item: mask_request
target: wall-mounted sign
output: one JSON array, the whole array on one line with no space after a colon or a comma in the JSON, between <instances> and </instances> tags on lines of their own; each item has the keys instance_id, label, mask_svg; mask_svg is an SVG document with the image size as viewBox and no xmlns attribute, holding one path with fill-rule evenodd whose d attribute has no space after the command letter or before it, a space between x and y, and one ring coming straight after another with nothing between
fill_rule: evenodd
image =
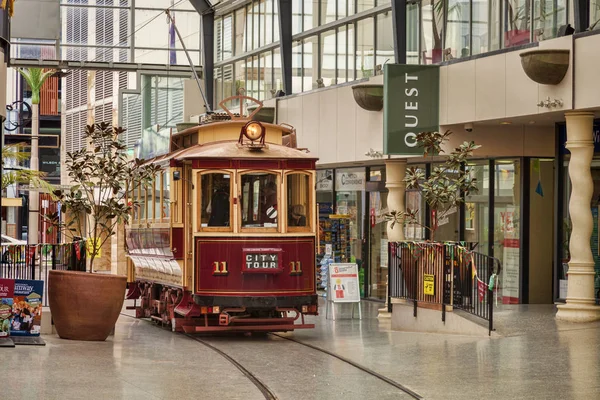
<instances>
[{"instance_id":1,"label":"wall-mounted sign","mask_svg":"<svg viewBox=\"0 0 600 400\"><path fill-rule=\"evenodd\" d=\"M435 276L431 274L424 274L423 277L423 285L424 285L423 289L423 293L426 295L434 295L435 291L435 283L434 278Z\"/></svg>"},{"instance_id":2,"label":"wall-mounted sign","mask_svg":"<svg viewBox=\"0 0 600 400\"><path fill-rule=\"evenodd\" d=\"M327 169L325 170L318 170L316 173L316 192L329 192L333 191L333 169Z\"/></svg>"},{"instance_id":3,"label":"wall-mounted sign","mask_svg":"<svg viewBox=\"0 0 600 400\"><path fill-rule=\"evenodd\" d=\"M439 131L439 65L414 65L384 64L384 153L398 155L423 155L423 149L417 145L416 136L419 132Z\"/></svg>"},{"instance_id":4,"label":"wall-mounted sign","mask_svg":"<svg viewBox=\"0 0 600 400\"><path fill-rule=\"evenodd\" d=\"M366 175L365 168L351 168L347 169L342 169L336 170L336 191L363 191L365 188Z\"/></svg>"}]
</instances>

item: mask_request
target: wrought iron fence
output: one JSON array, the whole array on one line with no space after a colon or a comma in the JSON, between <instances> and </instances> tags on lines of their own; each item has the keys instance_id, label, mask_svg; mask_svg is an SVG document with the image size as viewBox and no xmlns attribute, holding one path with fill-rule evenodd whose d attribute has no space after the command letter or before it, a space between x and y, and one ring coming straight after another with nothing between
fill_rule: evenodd
<instances>
[{"instance_id":1,"label":"wrought iron fence","mask_svg":"<svg viewBox=\"0 0 600 400\"><path fill-rule=\"evenodd\" d=\"M490 289L490 278L494 275L493 281L497 282L496 276L500 273L501 264L498 259L473 251L471 246L461 243L397 242L390 242L388 252L390 270L388 304L391 309L391 298L400 298L413 302L413 314L416 318L419 305L440 310L444 322L446 316L447 306L464 311L488 321L489 332L493 331L493 299L494 291Z\"/></svg>"},{"instance_id":2,"label":"wrought iron fence","mask_svg":"<svg viewBox=\"0 0 600 400\"><path fill-rule=\"evenodd\" d=\"M26 279L47 281L48 274L49 270L63 270L86 271L86 241L76 241L71 243L53 244L21 245L15 244L2 244L0 247L1 256L0 261L0 278L11 279ZM48 306L47 285L44 285L44 306Z\"/></svg>"}]
</instances>

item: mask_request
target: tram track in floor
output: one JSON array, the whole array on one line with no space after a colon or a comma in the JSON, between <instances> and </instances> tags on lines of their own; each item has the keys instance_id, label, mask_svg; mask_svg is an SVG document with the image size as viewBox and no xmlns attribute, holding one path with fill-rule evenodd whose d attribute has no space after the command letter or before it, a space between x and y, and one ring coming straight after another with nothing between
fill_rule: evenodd
<instances>
[{"instance_id":1,"label":"tram track in floor","mask_svg":"<svg viewBox=\"0 0 600 400\"><path fill-rule=\"evenodd\" d=\"M290 341L328 355L333 357L358 369L400 390L415 399L423 399L423 397L405 386L371 369L333 352L305 342L286 336L275 333L269 333L269 335Z\"/></svg>"},{"instance_id":2,"label":"tram track in floor","mask_svg":"<svg viewBox=\"0 0 600 400\"><path fill-rule=\"evenodd\" d=\"M201 344L215 352L227 360L241 372L263 395L266 400L278 400L278 398L269 387L254 374L251 372L240 363L228 354L198 337L190 334L182 333L181 334ZM122 312L119 315L138 320L140 319ZM149 322L156 324L154 321L145 319Z\"/></svg>"},{"instance_id":3,"label":"tram track in floor","mask_svg":"<svg viewBox=\"0 0 600 400\"><path fill-rule=\"evenodd\" d=\"M371 376L388 384L404 393L414 399L423 399L422 396L405 386L363 365L357 363L347 358L335 353L317 346L286 336L272 332L267 335L298 344L332 357L366 373ZM276 395L266 384L234 358L222 350L199 337L192 334L180 333L183 335L201 344L219 354L233 365L247 378L255 385L267 400L275 400L279 398ZM131 318L138 319L130 315L121 312L121 315ZM157 323L151 320L146 320L155 324Z\"/></svg>"}]
</instances>

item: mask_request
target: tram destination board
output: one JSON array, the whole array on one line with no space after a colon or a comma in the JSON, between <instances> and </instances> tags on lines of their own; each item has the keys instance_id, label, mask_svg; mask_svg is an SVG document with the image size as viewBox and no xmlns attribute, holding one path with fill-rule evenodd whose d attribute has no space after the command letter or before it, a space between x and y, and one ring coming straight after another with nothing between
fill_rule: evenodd
<instances>
[{"instance_id":1,"label":"tram destination board","mask_svg":"<svg viewBox=\"0 0 600 400\"><path fill-rule=\"evenodd\" d=\"M242 252L243 256L242 267L242 272L247 273L269 273L276 274L282 272L282 250L277 248L244 248Z\"/></svg>"}]
</instances>

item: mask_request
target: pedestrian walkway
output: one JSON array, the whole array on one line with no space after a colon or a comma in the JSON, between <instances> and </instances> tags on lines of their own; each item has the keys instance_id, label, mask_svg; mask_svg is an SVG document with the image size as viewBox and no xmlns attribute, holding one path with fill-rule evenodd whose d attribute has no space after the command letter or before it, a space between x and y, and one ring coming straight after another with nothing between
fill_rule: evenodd
<instances>
[{"instance_id":1,"label":"pedestrian walkway","mask_svg":"<svg viewBox=\"0 0 600 400\"><path fill-rule=\"evenodd\" d=\"M382 304L363 302L363 320L349 320L351 306L339 307L337 321L326 320L324 314L309 321L318 324L316 329L298 331L281 335L333 352L397 382L426 399L462 399L466 397L505 399L597 399L600 389L600 323L580 325L555 322L553 306L503 306L494 313L500 336L488 338L390 331L390 320L378 320L375 315ZM117 324L115 335L100 343L68 341L50 335L44 336L47 347L20 346L9 349L0 349L0 374L3 378L2 399L262 399L266 398L243 373L220 354L191 338L162 329L147 321L121 316ZM394 399L415 398L383 381L333 357L273 335L204 336L202 340L232 357L269 388L280 399Z\"/></svg>"}]
</instances>

